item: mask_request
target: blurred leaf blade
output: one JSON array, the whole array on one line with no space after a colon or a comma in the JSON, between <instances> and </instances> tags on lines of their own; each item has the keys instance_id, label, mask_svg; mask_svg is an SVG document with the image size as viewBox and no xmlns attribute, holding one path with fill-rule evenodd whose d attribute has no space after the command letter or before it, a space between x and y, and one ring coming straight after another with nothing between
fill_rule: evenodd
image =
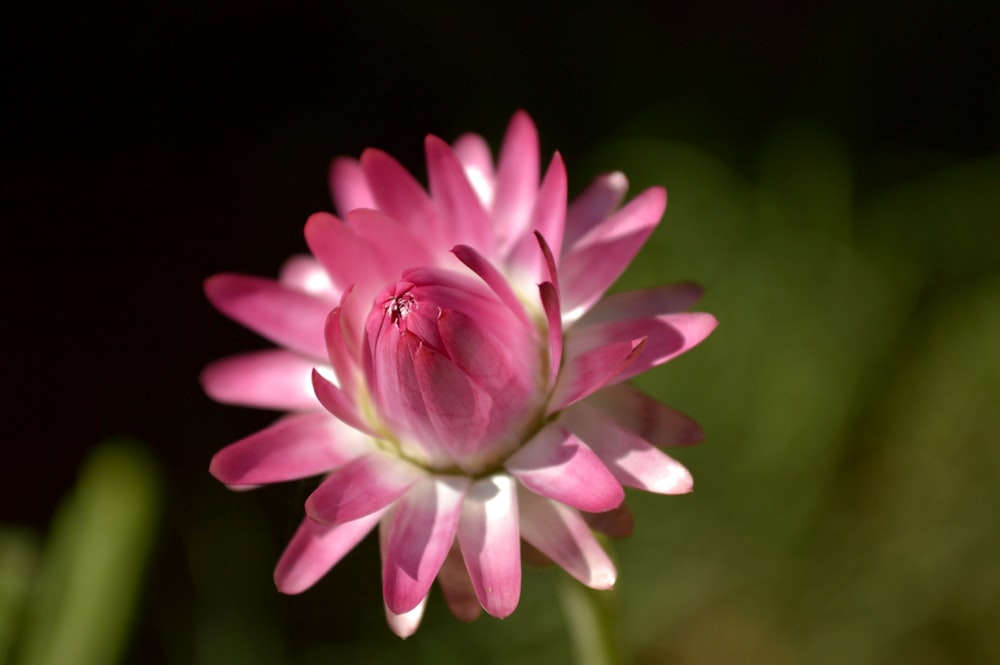
<instances>
[{"instance_id":1,"label":"blurred leaf blade","mask_svg":"<svg viewBox=\"0 0 1000 665\"><path fill-rule=\"evenodd\" d=\"M141 447L132 442L116 441L101 445L90 456L84 466L77 486L58 511L38 571L36 592L28 609L18 663L22 665L109 665L120 661L138 600L142 577L153 544L161 502L159 478L153 462Z\"/></svg>"}]
</instances>

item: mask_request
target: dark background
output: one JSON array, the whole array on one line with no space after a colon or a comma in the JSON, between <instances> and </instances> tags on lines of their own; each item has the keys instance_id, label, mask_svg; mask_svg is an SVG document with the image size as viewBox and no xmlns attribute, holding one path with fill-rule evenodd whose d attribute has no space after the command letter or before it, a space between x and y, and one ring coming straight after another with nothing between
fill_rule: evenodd
<instances>
[{"instance_id":1,"label":"dark background","mask_svg":"<svg viewBox=\"0 0 1000 665\"><path fill-rule=\"evenodd\" d=\"M450 141L466 130L479 131L496 146L511 112L525 107L539 125L545 155L558 147L568 161L573 192L593 174L574 172L572 165L597 144L618 137L652 134L697 144L749 176L764 137L787 120L805 118L829 128L851 154L859 199L916 177L994 153L1000 146L1000 84L994 3L963 0L947 3L753 3L719 0L706 2L573 3L306 3L167 2L17 6L0 10L2 153L0 158L6 405L0 520L43 530L62 496L68 491L88 450L108 436L126 433L145 442L159 463L165 485L166 512L132 651L147 654L135 662L165 662L164 637L191 642L183 607L198 602L183 536L207 501L232 501L205 472L212 452L269 421L272 416L213 404L199 392L197 373L210 360L263 343L213 311L201 295L201 280L224 269L271 276L285 256L304 249L300 228L309 213L330 208L324 175L331 157L380 146L420 175L422 137L430 131ZM271 515L278 545L302 488L243 499ZM376 597L359 611L379 612ZM278 550L257 555L267 566Z\"/></svg>"}]
</instances>

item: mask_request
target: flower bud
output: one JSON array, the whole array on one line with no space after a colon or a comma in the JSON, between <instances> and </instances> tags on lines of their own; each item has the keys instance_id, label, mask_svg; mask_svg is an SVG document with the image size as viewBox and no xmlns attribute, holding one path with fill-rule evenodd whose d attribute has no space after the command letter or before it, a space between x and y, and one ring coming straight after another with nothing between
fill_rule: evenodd
<instances>
[{"instance_id":1,"label":"flower bud","mask_svg":"<svg viewBox=\"0 0 1000 665\"><path fill-rule=\"evenodd\" d=\"M541 352L537 331L518 317L478 280L445 270L423 268L405 272L401 280L380 291L366 320L365 373L380 417L399 438L401 452L432 468L482 472L513 451L541 411L544 399L541 388Z\"/></svg>"}]
</instances>

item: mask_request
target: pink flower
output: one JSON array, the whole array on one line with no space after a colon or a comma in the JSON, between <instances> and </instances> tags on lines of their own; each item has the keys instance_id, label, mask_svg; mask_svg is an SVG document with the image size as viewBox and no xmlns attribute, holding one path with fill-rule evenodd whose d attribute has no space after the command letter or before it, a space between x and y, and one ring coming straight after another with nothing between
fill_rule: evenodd
<instances>
[{"instance_id":1,"label":"pink flower","mask_svg":"<svg viewBox=\"0 0 1000 665\"><path fill-rule=\"evenodd\" d=\"M223 449L212 459L211 472L229 487L242 488L326 474L305 504L306 516L277 565L274 578L281 592L297 593L309 588L378 524L383 562L383 592L389 626L404 638L417 629L431 584L438 579L450 608L462 619L476 618L481 607L494 617L507 617L519 604L522 540L592 588L611 588L617 572L590 529L620 536L631 531L631 516L624 504L623 486L667 494L690 492L690 473L660 448L695 443L702 437L696 423L629 386L625 381L700 344L717 324L712 315L685 312L701 295L696 285L680 284L602 297L658 224L667 203L663 188L649 188L619 209L628 182L620 172L600 176L567 207L566 172L557 153L540 180L537 132L528 115L519 111L510 122L496 166L485 140L470 133L451 146L432 136L426 138L429 192L385 152L366 150L359 161L338 158L331 167L331 188L341 219L322 212L309 218L304 232L313 256L294 257L276 281L226 273L207 280L206 295L220 310L282 347L221 360L209 366L201 378L208 394L221 401L291 412L273 425Z\"/></svg>"}]
</instances>

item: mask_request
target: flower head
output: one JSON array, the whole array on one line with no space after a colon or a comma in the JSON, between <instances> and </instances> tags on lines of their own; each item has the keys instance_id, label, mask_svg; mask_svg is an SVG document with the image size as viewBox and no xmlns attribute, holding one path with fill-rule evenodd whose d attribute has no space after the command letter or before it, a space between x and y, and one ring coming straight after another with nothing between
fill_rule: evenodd
<instances>
[{"instance_id":1,"label":"flower head","mask_svg":"<svg viewBox=\"0 0 1000 665\"><path fill-rule=\"evenodd\" d=\"M628 182L620 172L602 175L567 206L565 167L557 153L540 179L537 133L523 111L513 117L495 165L485 140L468 134L451 146L432 136L425 140L430 189L426 190L386 153L368 149L359 160L337 159L331 169L331 188L341 218L323 212L309 218L304 232L312 255L290 259L277 281L232 274L217 275L206 282L206 294L220 310L278 344L279 348L224 359L209 366L201 378L208 394L222 401L290 412L273 425L223 449L212 459L211 472L230 487L248 487L324 474L305 504L305 517L275 568L277 588L291 594L310 587L377 525L380 533L386 613L391 629L405 637L417 628L431 583L437 578L452 611L463 619L475 618L481 607L498 618L510 615L519 601L522 540L593 588L610 588L617 572L590 529L620 536L632 529L622 486L669 494L691 491L691 476L660 448L695 443L702 437L696 423L629 386L626 380L683 353L704 339L717 323L709 314L685 312L701 295L696 285L682 284L604 296L660 220L666 204L665 190L651 187L620 208Z\"/></svg>"}]
</instances>

